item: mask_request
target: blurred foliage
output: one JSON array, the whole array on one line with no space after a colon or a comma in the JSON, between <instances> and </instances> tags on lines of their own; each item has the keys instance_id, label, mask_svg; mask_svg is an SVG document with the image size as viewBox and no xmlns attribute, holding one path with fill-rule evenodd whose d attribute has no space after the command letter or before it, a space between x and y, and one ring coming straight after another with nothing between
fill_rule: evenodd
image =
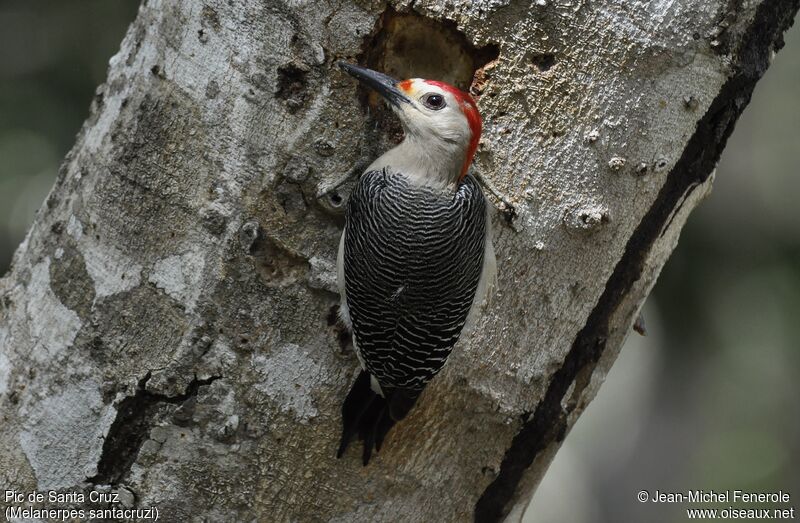
<instances>
[{"instance_id":1,"label":"blurred foliage","mask_svg":"<svg viewBox=\"0 0 800 523\"><path fill-rule=\"evenodd\" d=\"M685 521L684 505L641 504L634 499L638 491L706 489L790 490L794 500L800 499L800 418L797 414L800 324L800 180L794 155L800 143L800 27L795 27L742 117L719 166L713 195L693 214L646 307L649 337L631 336L605 385L565 442L532 505L526 520L562 522ZM139 5L135 0L9 1L0 2L0 275L52 185L59 163L73 143L97 85L104 81L106 69Z\"/></svg>"},{"instance_id":2,"label":"blurred foliage","mask_svg":"<svg viewBox=\"0 0 800 523\"><path fill-rule=\"evenodd\" d=\"M74 143L76 134L88 113L89 105L96 87L105 80L108 60L117 50L129 23L134 18L139 2L132 0L1 0L0 5L0 275L6 271L13 251L20 242L52 184L61 160Z\"/></svg>"}]
</instances>

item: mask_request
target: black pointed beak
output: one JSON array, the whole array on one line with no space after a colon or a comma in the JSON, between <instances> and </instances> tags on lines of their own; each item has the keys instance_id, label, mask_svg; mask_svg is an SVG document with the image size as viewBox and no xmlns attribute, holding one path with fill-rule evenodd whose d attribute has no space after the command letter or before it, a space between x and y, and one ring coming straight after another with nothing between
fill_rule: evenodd
<instances>
[{"instance_id":1,"label":"black pointed beak","mask_svg":"<svg viewBox=\"0 0 800 523\"><path fill-rule=\"evenodd\" d=\"M387 75L362 67L344 62L339 60L338 65L346 72L374 90L386 99L388 102L397 107L405 103L410 103L410 99L398 88L399 81Z\"/></svg>"}]
</instances>

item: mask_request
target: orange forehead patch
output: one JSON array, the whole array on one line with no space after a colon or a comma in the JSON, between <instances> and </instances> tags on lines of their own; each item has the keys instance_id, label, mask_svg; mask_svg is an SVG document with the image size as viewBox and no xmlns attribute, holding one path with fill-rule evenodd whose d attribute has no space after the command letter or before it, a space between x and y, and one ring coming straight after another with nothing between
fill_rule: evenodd
<instances>
[{"instance_id":1,"label":"orange forehead patch","mask_svg":"<svg viewBox=\"0 0 800 523\"><path fill-rule=\"evenodd\" d=\"M398 87L403 91L405 92L409 92L411 88L413 82L409 79L410 80L405 80L398 83Z\"/></svg>"}]
</instances>

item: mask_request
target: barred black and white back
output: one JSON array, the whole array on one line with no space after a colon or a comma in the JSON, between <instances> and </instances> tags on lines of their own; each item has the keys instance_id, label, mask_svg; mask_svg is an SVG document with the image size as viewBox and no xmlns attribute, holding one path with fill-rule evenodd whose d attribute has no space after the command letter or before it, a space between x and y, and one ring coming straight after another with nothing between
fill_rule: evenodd
<instances>
[{"instance_id":1,"label":"barred black and white back","mask_svg":"<svg viewBox=\"0 0 800 523\"><path fill-rule=\"evenodd\" d=\"M439 189L424 185L386 167L363 174L348 202L346 221L339 252L339 278L342 318L352 327L354 344L363 370L350 392L343 407L344 426L339 456L355 434L365 441L363 462L368 462L373 446L378 449L391 426L406 415L427 383L440 371L468 320L493 286L495 266L485 197L473 176L466 176L455 189Z\"/></svg>"}]
</instances>

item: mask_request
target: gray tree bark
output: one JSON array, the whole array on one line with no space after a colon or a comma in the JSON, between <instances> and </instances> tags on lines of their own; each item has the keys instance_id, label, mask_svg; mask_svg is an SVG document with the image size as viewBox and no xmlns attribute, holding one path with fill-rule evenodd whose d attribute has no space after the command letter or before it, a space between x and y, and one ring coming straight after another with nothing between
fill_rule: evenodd
<instances>
[{"instance_id":1,"label":"gray tree bark","mask_svg":"<svg viewBox=\"0 0 800 523\"><path fill-rule=\"evenodd\" d=\"M656 0L480 0L324 1L176 2L145 0L95 96L88 119L0 288L0 485L20 492L119 493L118 502L39 503L49 508L156 507L165 521L518 521L561 441L603 380L693 207L709 192L716 162L733 127L798 8L798 0ZM364 469L353 449L341 461L334 458L340 426L339 409L357 365L346 334L336 322L335 257L348 190L360 169L398 138L397 124L381 105L333 65L342 58L401 76L440 78L474 90L486 124L475 167L489 189L501 289L469 336L463 337L444 370L428 387L411 416L394 429L374 462Z\"/></svg>"}]
</instances>

